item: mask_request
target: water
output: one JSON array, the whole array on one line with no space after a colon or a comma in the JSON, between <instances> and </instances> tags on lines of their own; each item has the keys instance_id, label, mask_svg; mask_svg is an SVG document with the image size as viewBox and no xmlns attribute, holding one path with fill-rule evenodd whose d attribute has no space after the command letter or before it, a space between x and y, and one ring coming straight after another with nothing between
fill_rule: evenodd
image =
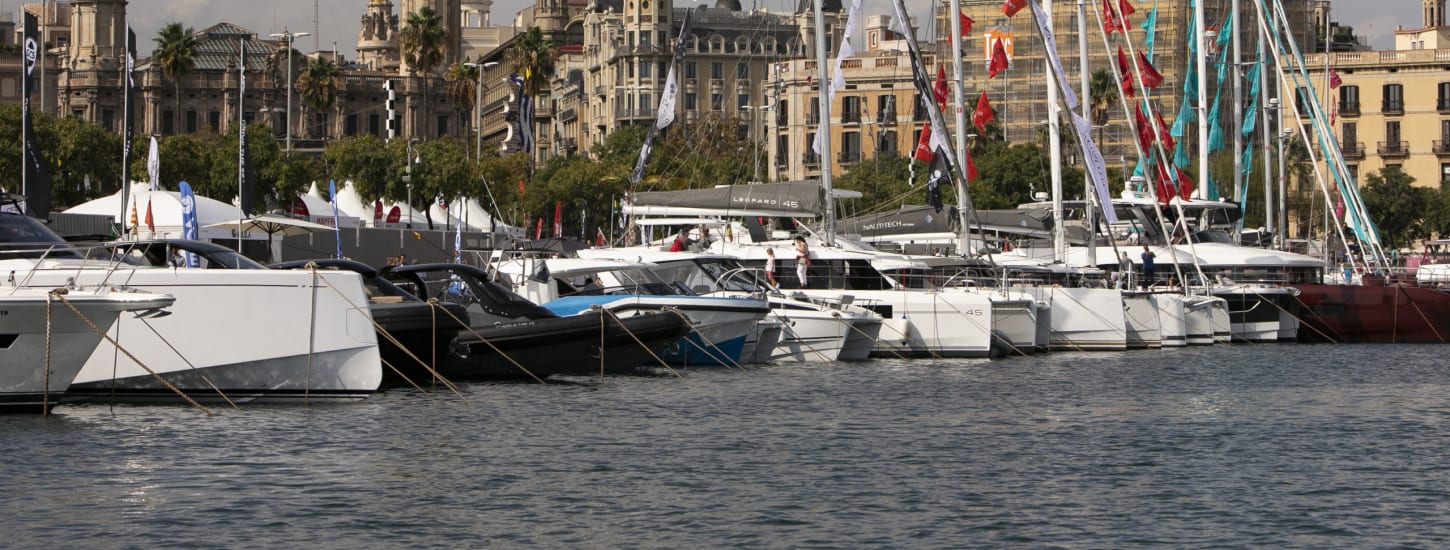
<instances>
[{"instance_id":1,"label":"water","mask_svg":"<svg viewBox=\"0 0 1450 550\"><path fill-rule=\"evenodd\" d=\"M464 385L464 400L445 392L393 391L350 405L220 410L216 419L182 407L61 406L56 417L0 417L5 459L0 467L0 527L13 547L639 547L1123 547L1150 546L1299 547L1443 547L1450 538L1449 377L1442 346L1241 345L1148 352L1053 355L994 361L883 361L860 364L782 365L750 370L692 370L684 376L582 378L561 384L487 383Z\"/></svg>"}]
</instances>

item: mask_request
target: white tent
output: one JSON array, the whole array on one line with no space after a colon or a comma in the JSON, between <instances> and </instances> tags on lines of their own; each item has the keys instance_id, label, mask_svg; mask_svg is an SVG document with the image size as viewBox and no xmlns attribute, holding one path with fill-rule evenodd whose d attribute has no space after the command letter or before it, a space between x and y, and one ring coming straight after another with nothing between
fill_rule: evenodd
<instances>
[{"instance_id":1,"label":"white tent","mask_svg":"<svg viewBox=\"0 0 1450 550\"><path fill-rule=\"evenodd\" d=\"M308 192L298 197L305 209L305 213L296 208L296 204L291 205L293 216L304 215L308 221L332 227L347 228L353 228L362 225L362 220L356 215L356 211L345 209L340 201L338 205L338 223L334 224L332 209L332 205L314 182ZM339 190L339 200L343 191ZM372 214L370 209L367 214Z\"/></svg>"},{"instance_id":2,"label":"white tent","mask_svg":"<svg viewBox=\"0 0 1450 550\"><path fill-rule=\"evenodd\" d=\"M135 234L143 238L178 238L182 237L180 193L176 191L150 191L148 182L137 182L132 184L130 202L122 209L120 192L75 206L64 212L68 213L111 216L115 223L122 223L124 217L129 218L134 207L138 227ZM199 227L239 218L240 213L236 206L202 196L196 196L195 205ZM233 232L225 229L203 227L198 235L204 239L237 239ZM155 227L154 232L146 225L145 219L149 203ZM242 235L244 239L264 239L265 235Z\"/></svg>"}]
</instances>

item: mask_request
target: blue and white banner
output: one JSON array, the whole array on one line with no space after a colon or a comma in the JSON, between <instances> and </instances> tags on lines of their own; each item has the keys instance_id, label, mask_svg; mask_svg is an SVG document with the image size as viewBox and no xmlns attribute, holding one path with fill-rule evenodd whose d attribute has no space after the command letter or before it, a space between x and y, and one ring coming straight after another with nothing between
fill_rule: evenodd
<instances>
[{"instance_id":1,"label":"blue and white banner","mask_svg":"<svg viewBox=\"0 0 1450 550\"><path fill-rule=\"evenodd\" d=\"M335 258L341 259L343 257L342 252L341 241L340 220L337 199L337 192L334 180L329 179L329 195L336 240Z\"/></svg>"},{"instance_id":2,"label":"blue and white banner","mask_svg":"<svg viewBox=\"0 0 1450 550\"><path fill-rule=\"evenodd\" d=\"M1055 36L1051 28L1051 23L1039 4L1035 2L1029 2L1035 17L1036 22L1046 48L1047 55L1065 102L1069 111L1076 111L1079 106L1078 98L1069 84L1063 70L1056 46Z\"/></svg>"},{"instance_id":3,"label":"blue and white banner","mask_svg":"<svg viewBox=\"0 0 1450 550\"><path fill-rule=\"evenodd\" d=\"M196 200L193 191L188 182L182 181L178 184L182 214L182 235L184 239L195 240L199 238L199 225L196 210ZM199 257L189 252L184 253L186 267L200 267Z\"/></svg>"}]
</instances>

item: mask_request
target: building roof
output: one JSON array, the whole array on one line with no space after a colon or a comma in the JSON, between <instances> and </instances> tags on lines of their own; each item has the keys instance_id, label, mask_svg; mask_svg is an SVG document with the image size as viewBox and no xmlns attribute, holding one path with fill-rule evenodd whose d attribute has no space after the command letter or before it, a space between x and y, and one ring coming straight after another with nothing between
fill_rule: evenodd
<instances>
[{"instance_id":1,"label":"building roof","mask_svg":"<svg viewBox=\"0 0 1450 550\"><path fill-rule=\"evenodd\" d=\"M245 51L248 71L263 71L267 69L268 57L274 53L281 45L280 41L263 39L258 38L257 33L244 27L226 22L221 22L194 33L196 40L193 71L223 71L233 68L238 55L240 41ZM137 69L142 71L150 69L151 57L137 61Z\"/></svg>"}]
</instances>

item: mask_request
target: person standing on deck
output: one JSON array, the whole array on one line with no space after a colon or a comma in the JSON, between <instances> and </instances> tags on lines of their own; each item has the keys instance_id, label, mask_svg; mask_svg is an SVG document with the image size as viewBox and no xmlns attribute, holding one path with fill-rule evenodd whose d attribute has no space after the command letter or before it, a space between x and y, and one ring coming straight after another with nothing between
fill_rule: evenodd
<instances>
[{"instance_id":1,"label":"person standing on deck","mask_svg":"<svg viewBox=\"0 0 1450 550\"><path fill-rule=\"evenodd\" d=\"M772 248L767 248L766 252L765 275L768 283L773 289L778 288L779 284L776 280L775 276L776 262L775 254Z\"/></svg>"},{"instance_id":2,"label":"person standing on deck","mask_svg":"<svg viewBox=\"0 0 1450 550\"><path fill-rule=\"evenodd\" d=\"M800 284L800 288L808 288L808 268L810 263L808 247L803 237L795 236L796 253L796 271Z\"/></svg>"},{"instance_id":3,"label":"person standing on deck","mask_svg":"<svg viewBox=\"0 0 1450 550\"><path fill-rule=\"evenodd\" d=\"M1143 275L1139 284L1140 288L1145 289L1153 283L1155 268L1154 260L1156 255L1149 249L1147 245L1144 245L1142 255L1141 253Z\"/></svg>"}]
</instances>

